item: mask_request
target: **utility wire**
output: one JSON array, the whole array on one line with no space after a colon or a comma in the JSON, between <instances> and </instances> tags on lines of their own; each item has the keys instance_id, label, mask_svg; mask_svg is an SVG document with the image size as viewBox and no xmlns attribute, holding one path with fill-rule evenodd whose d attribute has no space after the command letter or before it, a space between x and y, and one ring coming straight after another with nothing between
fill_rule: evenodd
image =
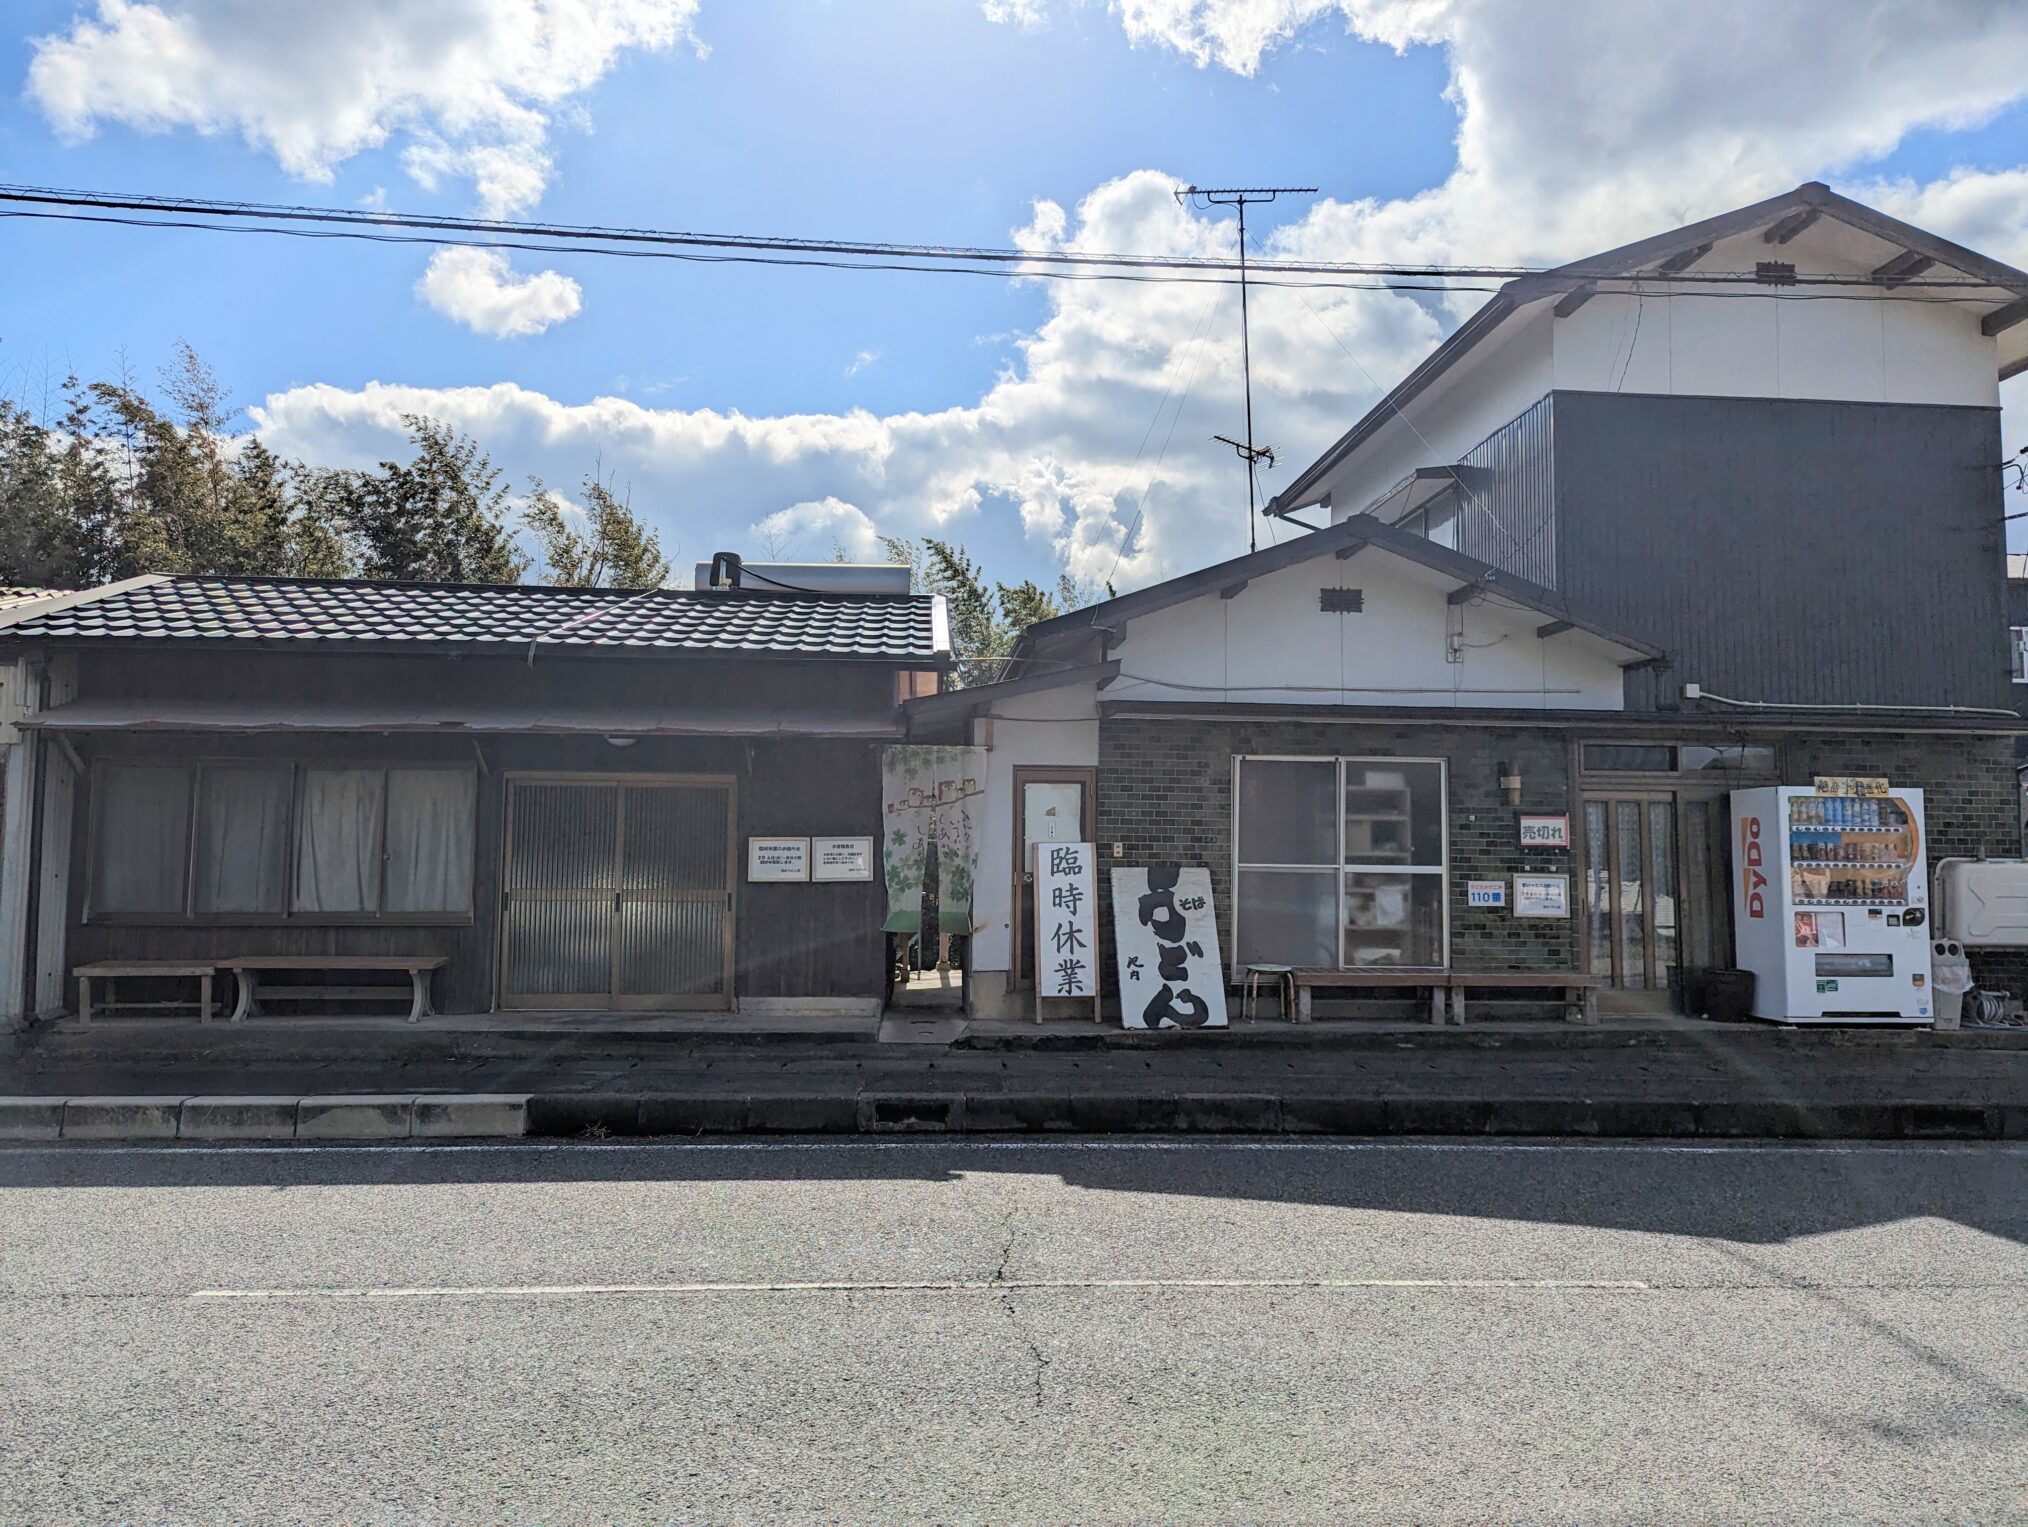
<instances>
[{"instance_id":1,"label":"utility wire","mask_svg":"<svg viewBox=\"0 0 2028 1527\"><path fill-rule=\"evenodd\" d=\"M1015 267L1018 274L1038 274L1049 268L1146 270L1160 273L1201 272L1238 275L1240 260L1216 256L1144 255L1062 249L1036 250L690 232L629 227L407 214L372 210L88 191L0 182L0 203L51 209L41 216L179 227L215 226L283 233L278 224L314 224L399 243L385 231L399 229L449 236L441 242L466 242L475 238L541 241L530 245L504 241L498 247L551 249L559 242L581 246L570 253L614 246L725 251L740 257L793 255L819 258L781 263L894 260L904 269L935 262ZM1546 266L1270 260L1249 262L1251 269L1270 275L1495 280L1549 277L1574 284L1631 279L1626 271L1588 269L1582 265ZM1697 286L1766 284L1753 272L1656 272L1641 273L1639 281ZM1980 278L1919 278L1895 283L1891 290L1992 289ZM1793 284L1842 287L1879 285L1867 278L1796 274ZM141 218L79 214L147 214Z\"/></svg>"}]
</instances>

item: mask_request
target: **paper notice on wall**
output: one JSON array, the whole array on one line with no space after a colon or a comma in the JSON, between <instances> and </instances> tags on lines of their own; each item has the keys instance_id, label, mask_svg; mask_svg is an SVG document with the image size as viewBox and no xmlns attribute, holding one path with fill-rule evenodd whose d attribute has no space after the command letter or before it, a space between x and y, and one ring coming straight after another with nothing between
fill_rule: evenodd
<instances>
[{"instance_id":1,"label":"paper notice on wall","mask_svg":"<svg viewBox=\"0 0 2028 1527\"><path fill-rule=\"evenodd\" d=\"M1124 1027L1132 1029L1222 1028L1227 1025L1224 968L1219 954L1209 869L1202 866L1155 865L1141 868L1114 868L1111 873L1118 986Z\"/></svg>"},{"instance_id":2,"label":"paper notice on wall","mask_svg":"<svg viewBox=\"0 0 2028 1527\"><path fill-rule=\"evenodd\" d=\"M1088 843L1037 843L1032 850L1033 859L1037 988L1041 996L1056 998L1090 998L1098 996L1095 879L1096 847Z\"/></svg>"}]
</instances>

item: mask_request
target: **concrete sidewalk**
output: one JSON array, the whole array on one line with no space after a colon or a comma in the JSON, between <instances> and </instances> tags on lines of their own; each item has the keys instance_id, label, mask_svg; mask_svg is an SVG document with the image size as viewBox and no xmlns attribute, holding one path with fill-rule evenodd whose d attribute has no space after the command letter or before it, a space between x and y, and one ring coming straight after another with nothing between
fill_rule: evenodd
<instances>
[{"instance_id":1,"label":"concrete sidewalk","mask_svg":"<svg viewBox=\"0 0 2028 1527\"><path fill-rule=\"evenodd\" d=\"M377 1138L460 1133L435 1121L452 1100L473 1099L468 1120L495 1104L493 1123L470 1134L604 1135L787 1132L1225 1130L1276 1133L2028 1138L2028 1034L2019 1031L1805 1030L1655 1022L1593 1029L1551 1024L1452 1029L1380 1024L1259 1025L1254 1033L1141 1035L1094 1029L971 1033L952 1043L883 1043L861 1036L682 1034L370 1031L351 1026L108 1025L33 1033L0 1060L0 1094L39 1102L22 1120L42 1138L82 1138L64 1124L104 1116L100 1101L145 1103L137 1138L218 1138L220 1100L265 1105L268 1134L236 1138ZM374 1107L407 1111L356 1134L331 1134L347 1117L373 1124ZM496 1110L508 1099L521 1109L517 1126Z\"/></svg>"}]
</instances>

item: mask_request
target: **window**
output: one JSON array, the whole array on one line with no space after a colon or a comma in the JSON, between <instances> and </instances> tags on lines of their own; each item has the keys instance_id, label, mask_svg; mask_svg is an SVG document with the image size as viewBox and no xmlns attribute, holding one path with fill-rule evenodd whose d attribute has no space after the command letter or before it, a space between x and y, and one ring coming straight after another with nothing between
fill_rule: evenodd
<instances>
[{"instance_id":1,"label":"window","mask_svg":"<svg viewBox=\"0 0 2028 1527\"><path fill-rule=\"evenodd\" d=\"M2010 642L2012 677L2014 683L2028 683L2028 627L2017 626L2010 629Z\"/></svg>"},{"instance_id":2,"label":"window","mask_svg":"<svg viewBox=\"0 0 2028 1527\"><path fill-rule=\"evenodd\" d=\"M1235 801L1235 959L1240 963L1279 963L1308 968L1387 966L1440 969L1446 962L1447 885L1445 765L1439 760L1330 758L1237 758Z\"/></svg>"},{"instance_id":3,"label":"window","mask_svg":"<svg viewBox=\"0 0 2028 1527\"><path fill-rule=\"evenodd\" d=\"M471 913L476 777L470 768L343 766L203 762L178 765L102 763L93 774L94 808L88 904L93 917L231 921L300 919L318 921L463 918Z\"/></svg>"},{"instance_id":4,"label":"window","mask_svg":"<svg viewBox=\"0 0 2028 1527\"><path fill-rule=\"evenodd\" d=\"M1588 772L1661 774L1711 772L1774 774L1776 763L1773 746L1749 744L1684 744L1615 742L1583 744L1582 767Z\"/></svg>"}]
</instances>

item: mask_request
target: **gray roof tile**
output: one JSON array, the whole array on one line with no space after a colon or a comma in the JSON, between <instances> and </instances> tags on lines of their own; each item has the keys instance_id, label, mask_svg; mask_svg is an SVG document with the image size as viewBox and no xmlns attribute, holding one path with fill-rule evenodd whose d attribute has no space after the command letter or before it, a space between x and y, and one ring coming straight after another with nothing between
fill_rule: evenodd
<instances>
[{"instance_id":1,"label":"gray roof tile","mask_svg":"<svg viewBox=\"0 0 2028 1527\"><path fill-rule=\"evenodd\" d=\"M528 643L591 649L648 648L723 654L931 662L937 660L932 596L685 590L624 591L563 589L518 585L434 585L345 580L244 579L181 575L109 590L102 596L25 620L7 630L7 636L61 640L330 641L417 644Z\"/></svg>"}]
</instances>

